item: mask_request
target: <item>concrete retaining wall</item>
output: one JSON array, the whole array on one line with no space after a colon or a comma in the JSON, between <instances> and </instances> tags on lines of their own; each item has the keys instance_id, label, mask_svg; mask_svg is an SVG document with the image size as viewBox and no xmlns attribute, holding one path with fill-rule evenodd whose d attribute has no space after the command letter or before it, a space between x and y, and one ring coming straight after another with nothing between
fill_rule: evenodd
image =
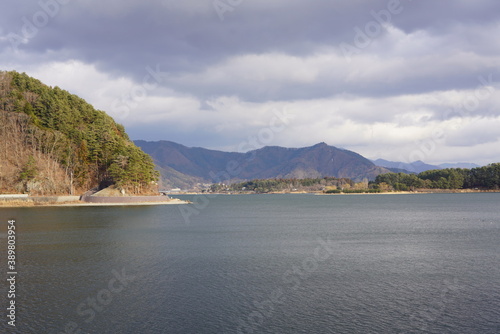
<instances>
[{"instance_id":1,"label":"concrete retaining wall","mask_svg":"<svg viewBox=\"0 0 500 334\"><path fill-rule=\"evenodd\" d=\"M43 196L41 197L29 197L34 200L32 201L39 202L52 202L61 203L68 202L77 201L81 198L78 196Z\"/></svg>"},{"instance_id":2,"label":"concrete retaining wall","mask_svg":"<svg viewBox=\"0 0 500 334\"><path fill-rule=\"evenodd\" d=\"M162 202L168 202L172 200L166 196L134 196L112 197L105 197L85 196L81 196L80 200L91 203L125 203L123 204L132 203L144 203L149 202L147 203Z\"/></svg>"}]
</instances>

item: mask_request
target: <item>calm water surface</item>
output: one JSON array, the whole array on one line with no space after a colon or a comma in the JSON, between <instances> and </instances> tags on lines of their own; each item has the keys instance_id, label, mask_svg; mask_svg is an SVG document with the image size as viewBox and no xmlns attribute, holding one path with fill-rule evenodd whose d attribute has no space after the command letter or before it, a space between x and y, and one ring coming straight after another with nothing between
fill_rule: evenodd
<instances>
[{"instance_id":1,"label":"calm water surface","mask_svg":"<svg viewBox=\"0 0 500 334\"><path fill-rule=\"evenodd\" d=\"M198 207L186 206L181 211L179 206L40 208L0 209L1 270L5 273L7 219L16 218L18 251L17 324L15 331L9 327L3 311L0 332L11 333L402 333L500 333L500 193L480 194L356 195L348 196L268 195L217 196L209 199L197 198ZM1 305L3 310L7 307L6 284L2 278Z\"/></svg>"}]
</instances>

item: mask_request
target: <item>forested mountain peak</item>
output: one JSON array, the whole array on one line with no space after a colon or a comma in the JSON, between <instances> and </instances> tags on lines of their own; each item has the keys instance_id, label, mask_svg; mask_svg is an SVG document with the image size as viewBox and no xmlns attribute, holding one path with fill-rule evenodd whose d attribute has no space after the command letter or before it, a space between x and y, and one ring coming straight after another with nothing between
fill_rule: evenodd
<instances>
[{"instance_id":1,"label":"forested mountain peak","mask_svg":"<svg viewBox=\"0 0 500 334\"><path fill-rule=\"evenodd\" d=\"M298 179L327 177L350 178L356 181L361 181L365 179L372 180L379 174L390 172L387 169L375 166L372 162L357 153L321 143L309 147L291 148L276 146L268 146L247 152L227 152L197 148L192 148L166 141L150 142L138 140L134 142L146 152L151 155L162 172L163 186L167 188L185 187L192 188L198 183L217 183L222 179L232 182L246 180L280 178L294 178Z\"/></svg>"}]
</instances>

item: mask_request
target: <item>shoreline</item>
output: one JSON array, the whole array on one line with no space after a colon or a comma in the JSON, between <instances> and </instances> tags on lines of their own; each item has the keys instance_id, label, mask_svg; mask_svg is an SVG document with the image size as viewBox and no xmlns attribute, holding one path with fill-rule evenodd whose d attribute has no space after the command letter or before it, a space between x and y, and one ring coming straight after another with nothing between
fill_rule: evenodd
<instances>
[{"instance_id":1,"label":"shoreline","mask_svg":"<svg viewBox=\"0 0 500 334\"><path fill-rule=\"evenodd\" d=\"M175 198L170 198L170 200L157 201L103 202L89 202L80 200L70 199L61 201L57 200L41 200L45 197L28 197L22 199L18 198L6 199L0 200L0 208L10 208L53 207L89 207L144 206L167 205L177 205L190 204L192 201ZM404 195L427 194L460 194L483 193L500 193L500 190L477 190L469 189L443 190L427 189L419 191L395 191L375 193L338 193L310 192L303 191L299 192L280 192L258 193L196 193L192 192L186 193L179 193L175 195L188 196L195 196L206 195L204 196L224 195L228 196L235 195L273 195L277 194L300 195L309 194L307 195L324 196L381 195ZM60 196L63 197L71 197L69 196ZM72 196L74 198L80 196Z\"/></svg>"},{"instance_id":2,"label":"shoreline","mask_svg":"<svg viewBox=\"0 0 500 334\"><path fill-rule=\"evenodd\" d=\"M171 199L170 201L152 202L140 202L118 203L95 203L79 201L79 203L68 203L56 204L52 206L64 206L68 207L87 206L144 206L165 205L188 204L191 202L178 199Z\"/></svg>"}]
</instances>

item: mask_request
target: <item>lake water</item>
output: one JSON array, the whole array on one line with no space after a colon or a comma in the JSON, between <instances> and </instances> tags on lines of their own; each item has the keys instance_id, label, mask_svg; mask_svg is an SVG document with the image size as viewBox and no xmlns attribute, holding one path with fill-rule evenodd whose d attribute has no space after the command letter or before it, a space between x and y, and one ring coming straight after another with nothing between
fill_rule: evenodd
<instances>
[{"instance_id":1,"label":"lake water","mask_svg":"<svg viewBox=\"0 0 500 334\"><path fill-rule=\"evenodd\" d=\"M360 333L500 333L500 194L496 193L465 194L373 195L327 196L303 195L239 195L196 198L197 206L181 206L33 208L0 209L2 271L6 272L6 240L7 220L15 217L17 226L18 268L16 291L17 318L15 331L10 327L3 311L0 329L2 333ZM7 308L7 285L2 283L1 300L2 310Z\"/></svg>"}]
</instances>

